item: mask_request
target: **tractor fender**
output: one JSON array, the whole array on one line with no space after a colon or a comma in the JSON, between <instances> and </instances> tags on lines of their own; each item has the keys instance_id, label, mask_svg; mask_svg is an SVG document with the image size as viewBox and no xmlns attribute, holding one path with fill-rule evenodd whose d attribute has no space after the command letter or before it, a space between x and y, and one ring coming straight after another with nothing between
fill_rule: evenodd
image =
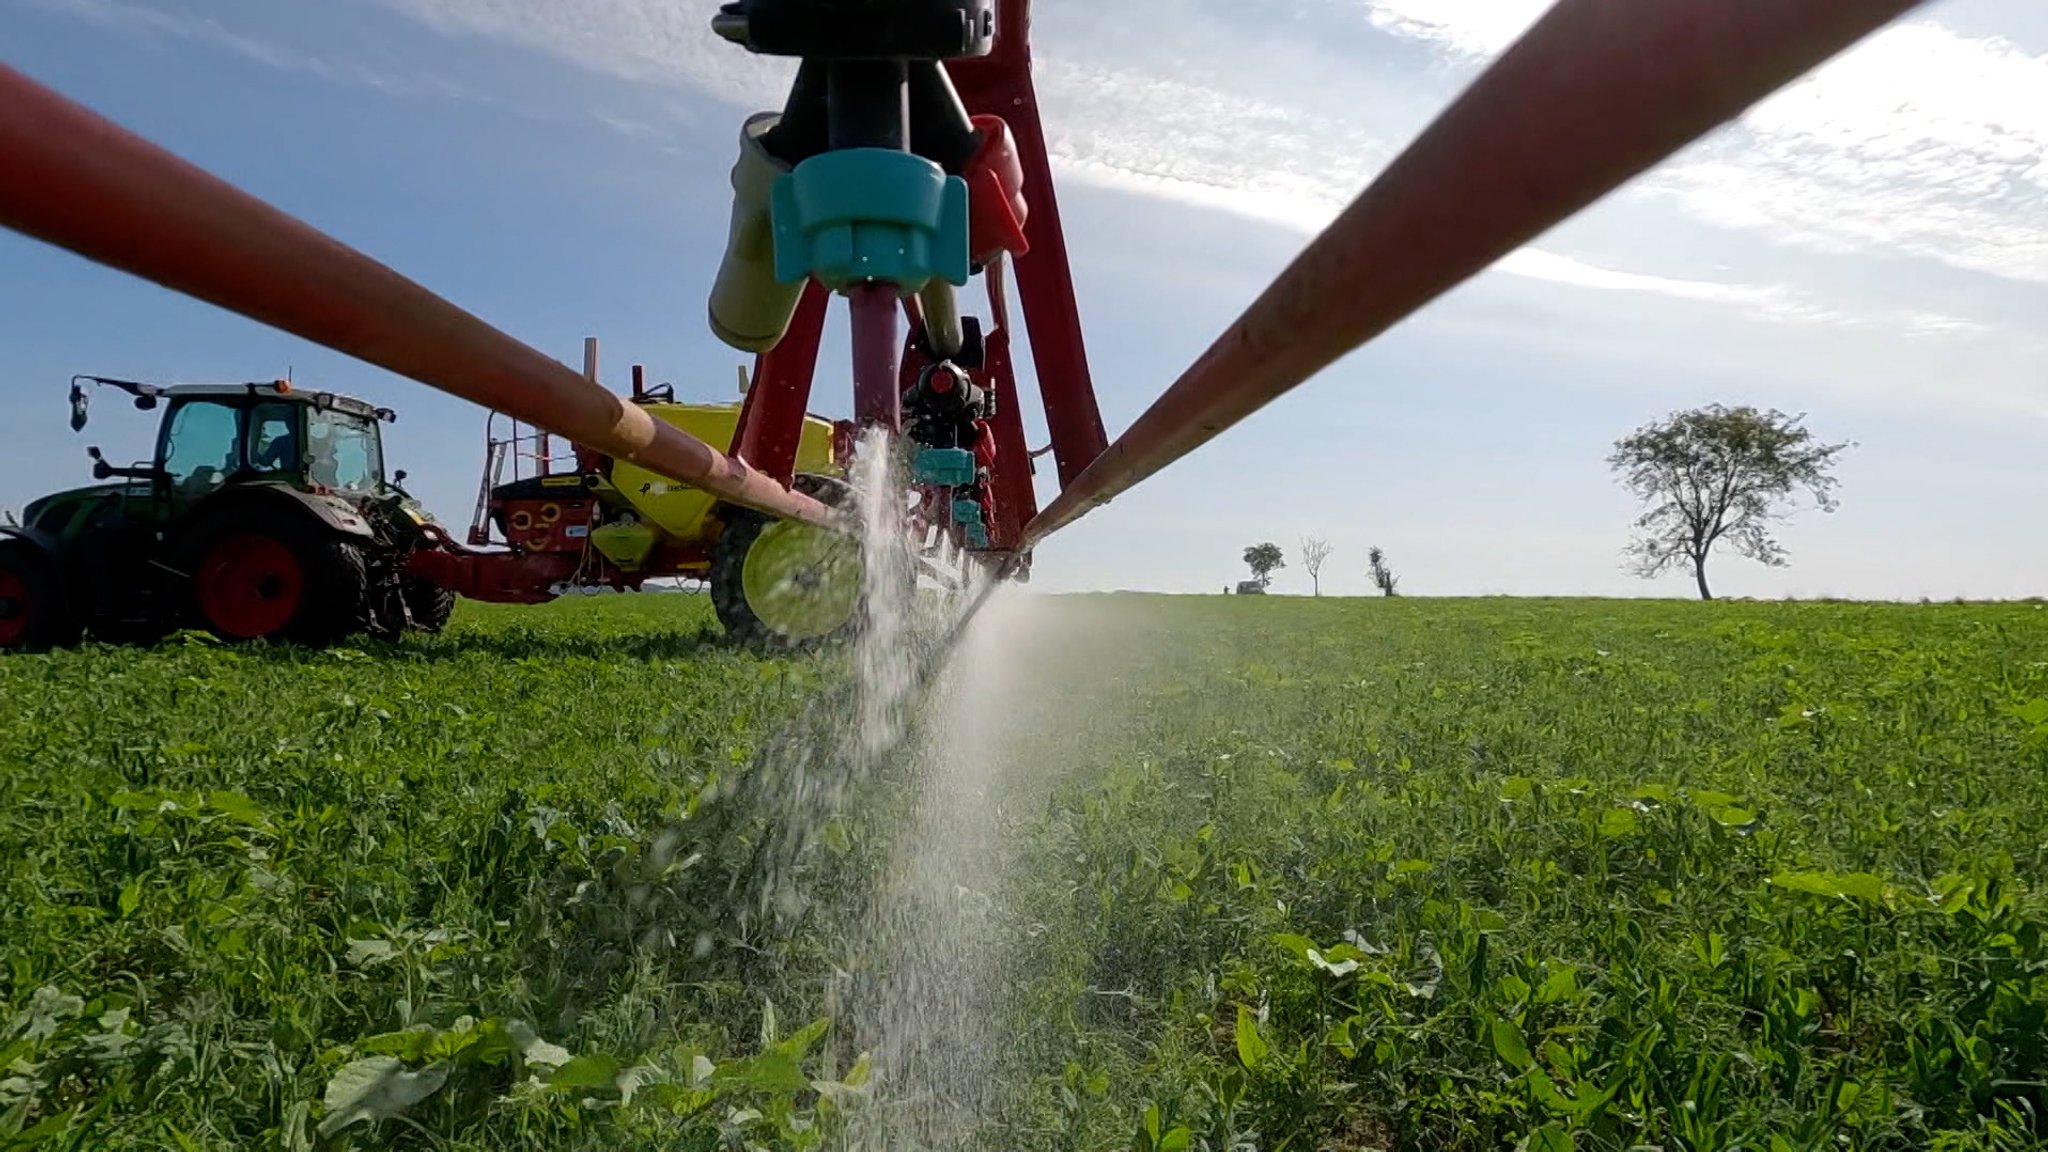
<instances>
[{"instance_id":1,"label":"tractor fender","mask_svg":"<svg viewBox=\"0 0 2048 1152\"><path fill-rule=\"evenodd\" d=\"M217 494L196 508L191 519L213 514L213 510L226 502L246 500L278 501L295 506L330 530L343 535L372 539L376 536L372 525L353 505L338 497L305 492L285 484L260 483L235 487Z\"/></svg>"},{"instance_id":2,"label":"tractor fender","mask_svg":"<svg viewBox=\"0 0 2048 1152\"><path fill-rule=\"evenodd\" d=\"M338 498L301 493L290 489L285 489L285 494L299 502L330 528L339 533L371 539L375 538L375 532L369 521L352 505Z\"/></svg>"},{"instance_id":3,"label":"tractor fender","mask_svg":"<svg viewBox=\"0 0 2048 1152\"><path fill-rule=\"evenodd\" d=\"M374 539L374 531L364 517L343 500L303 492L282 484L241 485L218 493L203 501L184 517L176 535L168 541L165 553L171 560L170 568L181 575L190 576L183 568L195 559L189 553L194 527L215 522L224 515L251 514L258 510L287 509L325 530L339 535L369 540Z\"/></svg>"},{"instance_id":4,"label":"tractor fender","mask_svg":"<svg viewBox=\"0 0 2048 1152\"><path fill-rule=\"evenodd\" d=\"M0 525L0 538L13 538L25 541L37 547L55 564L62 556L62 543L58 538L47 532L34 527L11 525Z\"/></svg>"}]
</instances>

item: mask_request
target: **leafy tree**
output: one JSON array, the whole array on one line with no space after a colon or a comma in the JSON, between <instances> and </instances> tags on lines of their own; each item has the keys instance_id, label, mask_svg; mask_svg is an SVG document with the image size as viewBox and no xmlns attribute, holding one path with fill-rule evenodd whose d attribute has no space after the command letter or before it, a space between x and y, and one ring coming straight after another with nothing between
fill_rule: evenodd
<instances>
[{"instance_id":1,"label":"leafy tree","mask_svg":"<svg viewBox=\"0 0 2048 1152\"><path fill-rule=\"evenodd\" d=\"M1702 600L1713 599L1705 570L1710 553L1724 541L1741 554L1774 568L1787 565L1786 553L1771 533L1771 526L1789 515L1785 507L1803 488L1824 513L1835 510L1833 465L1850 444L1822 444L1803 425L1804 417L1746 407L1711 406L1674 414L1665 421L1644 426L1618 442L1608 461L1626 487L1649 507L1635 523L1639 537L1629 546L1634 571L1646 578L1690 565Z\"/></svg>"},{"instance_id":2,"label":"leafy tree","mask_svg":"<svg viewBox=\"0 0 2048 1152\"><path fill-rule=\"evenodd\" d=\"M1334 548L1324 539L1311 537L1304 540L1301 545L1301 551L1304 567L1311 575L1315 596L1320 596L1320 572Z\"/></svg>"},{"instance_id":3,"label":"leafy tree","mask_svg":"<svg viewBox=\"0 0 2048 1152\"><path fill-rule=\"evenodd\" d=\"M1399 577L1387 566L1384 552L1379 546L1372 546L1368 552L1369 567L1368 574L1373 585L1386 597L1394 597L1398 595Z\"/></svg>"},{"instance_id":4,"label":"leafy tree","mask_svg":"<svg viewBox=\"0 0 2048 1152\"><path fill-rule=\"evenodd\" d=\"M1270 584L1272 572L1285 567L1284 555L1279 546L1271 543L1264 543L1246 548L1243 557L1244 561L1251 570L1255 578L1262 587Z\"/></svg>"}]
</instances>

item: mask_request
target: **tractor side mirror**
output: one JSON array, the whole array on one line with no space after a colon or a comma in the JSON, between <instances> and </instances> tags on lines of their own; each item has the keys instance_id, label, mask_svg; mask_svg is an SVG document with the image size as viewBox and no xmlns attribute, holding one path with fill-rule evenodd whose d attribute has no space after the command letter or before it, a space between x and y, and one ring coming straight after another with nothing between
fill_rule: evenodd
<instances>
[{"instance_id":1,"label":"tractor side mirror","mask_svg":"<svg viewBox=\"0 0 2048 1152\"><path fill-rule=\"evenodd\" d=\"M157 395L152 394L143 394L135 397L133 406L142 411L151 411L157 408L159 403Z\"/></svg>"},{"instance_id":2,"label":"tractor side mirror","mask_svg":"<svg viewBox=\"0 0 2048 1152\"><path fill-rule=\"evenodd\" d=\"M408 477L408 471L401 469L394 473L393 480L393 484L402 484Z\"/></svg>"},{"instance_id":3,"label":"tractor side mirror","mask_svg":"<svg viewBox=\"0 0 2048 1152\"><path fill-rule=\"evenodd\" d=\"M95 479L104 480L115 478L162 482L169 480L168 474L159 468L147 465L130 468L118 468L109 464L104 458L100 448L94 446L87 449L87 454L93 460L92 474Z\"/></svg>"},{"instance_id":4,"label":"tractor side mirror","mask_svg":"<svg viewBox=\"0 0 2048 1152\"><path fill-rule=\"evenodd\" d=\"M69 394L69 402L71 410L70 427L75 432L82 431L88 420L89 395L79 381L74 379L71 384Z\"/></svg>"}]
</instances>

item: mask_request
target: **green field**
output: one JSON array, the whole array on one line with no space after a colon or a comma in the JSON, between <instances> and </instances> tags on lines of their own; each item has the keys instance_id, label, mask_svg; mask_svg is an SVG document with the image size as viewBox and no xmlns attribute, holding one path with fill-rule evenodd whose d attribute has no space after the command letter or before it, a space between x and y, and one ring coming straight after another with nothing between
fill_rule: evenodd
<instances>
[{"instance_id":1,"label":"green field","mask_svg":"<svg viewBox=\"0 0 2048 1152\"><path fill-rule=\"evenodd\" d=\"M866 750L845 654L767 663L724 647L701 599L659 595L463 613L448 636L330 652L230 651L193 639L143 653L106 649L0 660L0 1148L940 1148L1120 1150L2033 1148L2048 1134L2048 609L2040 607L1094 597L1007 603L895 745Z\"/></svg>"}]
</instances>

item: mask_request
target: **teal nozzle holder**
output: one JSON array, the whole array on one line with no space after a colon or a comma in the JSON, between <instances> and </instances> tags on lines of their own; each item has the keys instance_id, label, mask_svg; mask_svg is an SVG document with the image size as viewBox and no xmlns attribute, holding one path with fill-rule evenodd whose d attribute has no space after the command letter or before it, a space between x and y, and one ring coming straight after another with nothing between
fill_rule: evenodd
<instances>
[{"instance_id":1,"label":"teal nozzle holder","mask_svg":"<svg viewBox=\"0 0 2048 1152\"><path fill-rule=\"evenodd\" d=\"M926 449L918 453L913 463L913 483L937 487L966 487L974 484L976 473L976 462L972 452L964 449Z\"/></svg>"},{"instance_id":2,"label":"teal nozzle holder","mask_svg":"<svg viewBox=\"0 0 2048 1152\"><path fill-rule=\"evenodd\" d=\"M953 510L956 523L962 526L964 535L969 547L977 549L988 549L989 540L980 503L970 499L961 499L954 502Z\"/></svg>"},{"instance_id":3,"label":"teal nozzle holder","mask_svg":"<svg viewBox=\"0 0 2048 1152\"><path fill-rule=\"evenodd\" d=\"M844 149L815 155L776 181L772 194L772 219L776 277L786 284L813 277L835 292L865 282L890 282L906 293L916 293L934 278L965 286L970 274L968 187L962 178L949 176L937 165L913 154L882 149Z\"/></svg>"}]
</instances>

